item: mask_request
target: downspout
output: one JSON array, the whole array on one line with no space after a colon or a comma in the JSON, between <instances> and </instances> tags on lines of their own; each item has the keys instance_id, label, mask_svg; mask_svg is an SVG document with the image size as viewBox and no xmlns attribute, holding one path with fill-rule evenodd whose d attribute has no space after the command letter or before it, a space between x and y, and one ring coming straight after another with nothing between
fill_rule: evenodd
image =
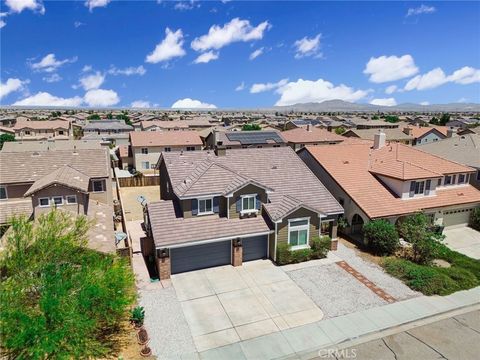
<instances>
[{"instance_id":1,"label":"downspout","mask_svg":"<svg viewBox=\"0 0 480 360\"><path fill-rule=\"evenodd\" d=\"M275 222L275 238L274 251L273 258L276 263L277 247L277 222Z\"/></svg>"}]
</instances>

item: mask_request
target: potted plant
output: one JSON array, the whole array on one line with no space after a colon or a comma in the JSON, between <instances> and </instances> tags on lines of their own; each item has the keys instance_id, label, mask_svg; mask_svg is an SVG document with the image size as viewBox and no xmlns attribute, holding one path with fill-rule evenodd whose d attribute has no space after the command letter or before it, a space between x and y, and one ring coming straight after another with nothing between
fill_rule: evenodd
<instances>
[{"instance_id":1,"label":"potted plant","mask_svg":"<svg viewBox=\"0 0 480 360\"><path fill-rule=\"evenodd\" d=\"M144 345L148 343L149 339L148 334L146 330L147 329L142 328L138 331L137 336L137 340L139 345Z\"/></svg>"},{"instance_id":2,"label":"potted plant","mask_svg":"<svg viewBox=\"0 0 480 360\"><path fill-rule=\"evenodd\" d=\"M143 325L145 314L144 308L140 306L136 306L135 308L131 310L131 313L130 320L136 329L140 329Z\"/></svg>"},{"instance_id":3,"label":"potted plant","mask_svg":"<svg viewBox=\"0 0 480 360\"><path fill-rule=\"evenodd\" d=\"M146 346L145 346L141 349L140 353L142 357L148 357L152 354L151 349L150 347Z\"/></svg>"}]
</instances>

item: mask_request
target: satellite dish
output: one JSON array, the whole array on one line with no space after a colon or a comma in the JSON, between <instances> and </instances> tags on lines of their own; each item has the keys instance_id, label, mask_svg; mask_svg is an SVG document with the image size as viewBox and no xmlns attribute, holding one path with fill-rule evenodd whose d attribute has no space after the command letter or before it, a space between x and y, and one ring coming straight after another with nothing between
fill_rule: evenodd
<instances>
[{"instance_id":1,"label":"satellite dish","mask_svg":"<svg viewBox=\"0 0 480 360\"><path fill-rule=\"evenodd\" d=\"M141 195L137 197L137 201L143 206L145 206L147 203L147 199L142 195Z\"/></svg>"},{"instance_id":2,"label":"satellite dish","mask_svg":"<svg viewBox=\"0 0 480 360\"><path fill-rule=\"evenodd\" d=\"M123 232L117 232L115 235L115 245L118 245L119 243L127 238L127 234Z\"/></svg>"}]
</instances>

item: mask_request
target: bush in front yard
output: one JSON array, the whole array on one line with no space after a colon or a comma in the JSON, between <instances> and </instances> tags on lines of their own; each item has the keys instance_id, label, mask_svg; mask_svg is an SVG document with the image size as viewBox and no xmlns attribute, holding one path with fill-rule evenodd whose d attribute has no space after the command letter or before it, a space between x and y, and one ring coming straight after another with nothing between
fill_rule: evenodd
<instances>
[{"instance_id":1,"label":"bush in front yard","mask_svg":"<svg viewBox=\"0 0 480 360\"><path fill-rule=\"evenodd\" d=\"M472 212L470 218L470 227L480 231L480 208L475 208Z\"/></svg>"},{"instance_id":2,"label":"bush in front yard","mask_svg":"<svg viewBox=\"0 0 480 360\"><path fill-rule=\"evenodd\" d=\"M316 259L321 258L325 258L331 246L331 238L328 236L324 236L320 237L314 237L311 242L312 258Z\"/></svg>"},{"instance_id":3,"label":"bush in front yard","mask_svg":"<svg viewBox=\"0 0 480 360\"><path fill-rule=\"evenodd\" d=\"M318 237L313 237L309 248L294 250L292 250L290 245L286 243L279 243L277 246L277 261L276 261L278 265L284 265L294 263L298 263L306 261L313 259L325 258L330 248L331 243L331 239L327 236L320 237L316 236Z\"/></svg>"},{"instance_id":4,"label":"bush in front yard","mask_svg":"<svg viewBox=\"0 0 480 360\"><path fill-rule=\"evenodd\" d=\"M371 249L376 255L391 255L398 249L399 245L399 237L394 225L387 221L388 220L380 219L379 220L375 220L368 223L363 226L364 235L367 241L368 241L368 245Z\"/></svg>"},{"instance_id":5,"label":"bush in front yard","mask_svg":"<svg viewBox=\"0 0 480 360\"><path fill-rule=\"evenodd\" d=\"M291 263L291 254L290 245L287 243L279 243L277 246L277 262L279 265L283 265Z\"/></svg>"}]
</instances>

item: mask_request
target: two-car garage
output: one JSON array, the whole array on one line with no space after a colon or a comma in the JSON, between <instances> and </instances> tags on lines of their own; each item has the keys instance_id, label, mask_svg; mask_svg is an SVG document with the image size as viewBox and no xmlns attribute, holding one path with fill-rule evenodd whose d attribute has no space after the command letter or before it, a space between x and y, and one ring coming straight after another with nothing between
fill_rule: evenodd
<instances>
[{"instance_id":1,"label":"two-car garage","mask_svg":"<svg viewBox=\"0 0 480 360\"><path fill-rule=\"evenodd\" d=\"M232 240L226 240L222 241L212 242L195 245L172 248L170 250L170 255L171 273L174 274L201 269L230 264L232 263ZM242 238L243 256L243 261L248 261L267 258L268 238L267 234L259 236Z\"/></svg>"},{"instance_id":2,"label":"two-car garage","mask_svg":"<svg viewBox=\"0 0 480 360\"><path fill-rule=\"evenodd\" d=\"M443 212L443 227L463 226L468 225L471 214L474 208L472 207L470 208L466 208L450 210Z\"/></svg>"}]
</instances>

